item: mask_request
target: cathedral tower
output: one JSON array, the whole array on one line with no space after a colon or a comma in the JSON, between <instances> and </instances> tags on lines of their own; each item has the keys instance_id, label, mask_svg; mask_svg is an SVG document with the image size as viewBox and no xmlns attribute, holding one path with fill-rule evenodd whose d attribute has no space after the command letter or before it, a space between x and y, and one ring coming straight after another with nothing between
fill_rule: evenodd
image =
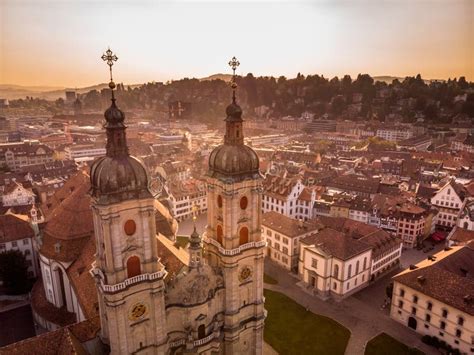
<instances>
[{"instance_id":1,"label":"cathedral tower","mask_svg":"<svg viewBox=\"0 0 474 355\"><path fill-rule=\"evenodd\" d=\"M125 132L124 113L117 107L114 92L115 85L112 79L112 66L117 57L109 50L101 57L110 67L110 87L112 96L111 105L105 112L105 126L107 138L106 155L94 161L90 174L93 215L96 243L96 259L92 272L96 280L100 311L102 340L110 346L111 354L150 353L166 353L166 322L164 300L164 279L166 272L158 260L154 206L154 199L148 188L149 178L146 169L141 161L129 155Z\"/></svg>"},{"instance_id":2,"label":"cathedral tower","mask_svg":"<svg viewBox=\"0 0 474 355\"><path fill-rule=\"evenodd\" d=\"M207 180L208 192L208 226L203 238L208 264L222 269L225 282L224 315L224 339L223 349L225 354L262 354L264 320L263 285L264 242L261 236L261 208L262 178L259 171L259 160L257 154L249 147L244 144L242 109L237 103L235 92L237 85L235 79L235 70L240 63L234 57L229 63L234 73L232 81L233 94L232 101L226 110L224 143L213 150L210 156Z\"/></svg>"}]
</instances>

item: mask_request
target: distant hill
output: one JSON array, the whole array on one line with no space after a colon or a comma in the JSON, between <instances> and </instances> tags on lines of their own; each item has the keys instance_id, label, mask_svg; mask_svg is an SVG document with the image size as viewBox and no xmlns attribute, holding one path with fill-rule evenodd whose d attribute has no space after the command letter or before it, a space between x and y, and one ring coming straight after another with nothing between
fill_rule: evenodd
<instances>
[{"instance_id":1,"label":"distant hill","mask_svg":"<svg viewBox=\"0 0 474 355\"><path fill-rule=\"evenodd\" d=\"M27 96L49 100L55 100L59 98L65 98L65 90L75 90L79 94L83 94L88 92L92 90L97 90L99 91L108 86L107 82L95 85L81 88L50 87L13 85L7 84L0 84L0 98L5 98L10 100L24 98ZM125 87L129 86L133 88L143 84L139 84L127 85L125 83Z\"/></svg>"},{"instance_id":2,"label":"distant hill","mask_svg":"<svg viewBox=\"0 0 474 355\"><path fill-rule=\"evenodd\" d=\"M397 80L402 81L406 78L403 77L387 76L386 76L375 76L373 77L374 81L387 82L385 83L390 84L394 81L392 80L399 79Z\"/></svg>"},{"instance_id":3,"label":"distant hill","mask_svg":"<svg viewBox=\"0 0 474 355\"><path fill-rule=\"evenodd\" d=\"M214 80L218 80L219 79L228 82L231 80L232 76L231 74L226 74L218 73L198 80L203 81L209 80L208 81Z\"/></svg>"}]
</instances>

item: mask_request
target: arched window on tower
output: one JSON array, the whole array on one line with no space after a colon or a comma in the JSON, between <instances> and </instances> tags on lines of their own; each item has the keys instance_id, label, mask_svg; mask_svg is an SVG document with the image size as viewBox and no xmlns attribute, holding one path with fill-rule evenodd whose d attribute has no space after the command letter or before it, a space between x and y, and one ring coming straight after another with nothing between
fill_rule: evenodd
<instances>
[{"instance_id":1,"label":"arched window on tower","mask_svg":"<svg viewBox=\"0 0 474 355\"><path fill-rule=\"evenodd\" d=\"M249 242L249 232L247 227L243 227L240 229L239 236L239 245L241 245L245 244Z\"/></svg>"},{"instance_id":2,"label":"arched window on tower","mask_svg":"<svg viewBox=\"0 0 474 355\"><path fill-rule=\"evenodd\" d=\"M223 244L223 230L221 225L218 225L217 227L216 234L217 240L222 246Z\"/></svg>"},{"instance_id":3,"label":"arched window on tower","mask_svg":"<svg viewBox=\"0 0 474 355\"><path fill-rule=\"evenodd\" d=\"M67 302L66 297L65 286L64 282L64 278L62 269L58 267L57 270L57 278L59 282L60 296L59 304L60 308L62 306L66 306Z\"/></svg>"},{"instance_id":4,"label":"arched window on tower","mask_svg":"<svg viewBox=\"0 0 474 355\"><path fill-rule=\"evenodd\" d=\"M339 266L336 264L335 266L334 264L333 277L337 279L339 274Z\"/></svg>"},{"instance_id":5,"label":"arched window on tower","mask_svg":"<svg viewBox=\"0 0 474 355\"><path fill-rule=\"evenodd\" d=\"M136 256L131 256L127 261L127 277L130 278L141 274L141 272L140 259Z\"/></svg>"},{"instance_id":6,"label":"arched window on tower","mask_svg":"<svg viewBox=\"0 0 474 355\"><path fill-rule=\"evenodd\" d=\"M198 339L203 339L206 335L205 336L206 331L205 326L206 325L202 324L198 327Z\"/></svg>"}]
</instances>

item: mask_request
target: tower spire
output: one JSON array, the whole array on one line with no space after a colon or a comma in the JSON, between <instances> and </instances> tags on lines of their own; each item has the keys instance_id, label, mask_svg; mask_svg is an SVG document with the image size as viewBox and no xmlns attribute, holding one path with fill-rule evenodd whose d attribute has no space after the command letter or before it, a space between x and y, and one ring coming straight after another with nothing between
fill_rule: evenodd
<instances>
[{"instance_id":1,"label":"tower spire","mask_svg":"<svg viewBox=\"0 0 474 355\"><path fill-rule=\"evenodd\" d=\"M101 58L109 66L110 78L109 87L111 90L111 99L112 103L110 107L106 110L104 114L106 121L105 127L107 132L107 143L106 148L108 157L119 157L128 156L128 149L125 131L126 127L124 123L125 115L116 105L116 100L114 94L114 90L116 86L113 80L112 67L118 58L109 47Z\"/></svg>"},{"instance_id":2,"label":"tower spire","mask_svg":"<svg viewBox=\"0 0 474 355\"><path fill-rule=\"evenodd\" d=\"M193 221L193 231L190 237L190 241L188 249L189 249L190 258L189 267L193 268L194 267L198 267L201 263L202 256L201 255L201 238L196 228L196 223L198 207L194 204L192 207Z\"/></svg>"},{"instance_id":3,"label":"tower spire","mask_svg":"<svg viewBox=\"0 0 474 355\"><path fill-rule=\"evenodd\" d=\"M236 79L236 70L240 63L235 56L234 56L228 63L231 68L232 68L233 72L232 78L231 81L231 87L233 90L232 101L235 105L236 101L236 91L238 84L237 86Z\"/></svg>"},{"instance_id":4,"label":"tower spire","mask_svg":"<svg viewBox=\"0 0 474 355\"><path fill-rule=\"evenodd\" d=\"M118 60L118 58L112 51L109 46L106 52L102 55L101 59L106 62L109 67L110 77L109 88L111 89L112 101L115 101L114 92L114 90L116 86L113 80L113 76L112 67L114 64L114 62Z\"/></svg>"}]
</instances>

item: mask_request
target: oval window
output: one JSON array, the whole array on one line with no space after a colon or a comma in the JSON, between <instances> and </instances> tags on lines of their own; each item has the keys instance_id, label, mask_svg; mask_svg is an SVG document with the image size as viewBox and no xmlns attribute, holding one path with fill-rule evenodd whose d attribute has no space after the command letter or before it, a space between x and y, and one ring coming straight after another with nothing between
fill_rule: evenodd
<instances>
[{"instance_id":1,"label":"oval window","mask_svg":"<svg viewBox=\"0 0 474 355\"><path fill-rule=\"evenodd\" d=\"M134 234L136 231L136 222L135 224L134 220L127 220L124 225L124 230L126 234L130 236Z\"/></svg>"},{"instance_id":2,"label":"oval window","mask_svg":"<svg viewBox=\"0 0 474 355\"><path fill-rule=\"evenodd\" d=\"M222 196L220 195L218 195L217 200L217 204L219 208L222 208L223 203Z\"/></svg>"},{"instance_id":3,"label":"oval window","mask_svg":"<svg viewBox=\"0 0 474 355\"><path fill-rule=\"evenodd\" d=\"M243 211L244 210L247 208L248 204L248 200L246 196L243 196L240 200L240 207Z\"/></svg>"}]
</instances>

